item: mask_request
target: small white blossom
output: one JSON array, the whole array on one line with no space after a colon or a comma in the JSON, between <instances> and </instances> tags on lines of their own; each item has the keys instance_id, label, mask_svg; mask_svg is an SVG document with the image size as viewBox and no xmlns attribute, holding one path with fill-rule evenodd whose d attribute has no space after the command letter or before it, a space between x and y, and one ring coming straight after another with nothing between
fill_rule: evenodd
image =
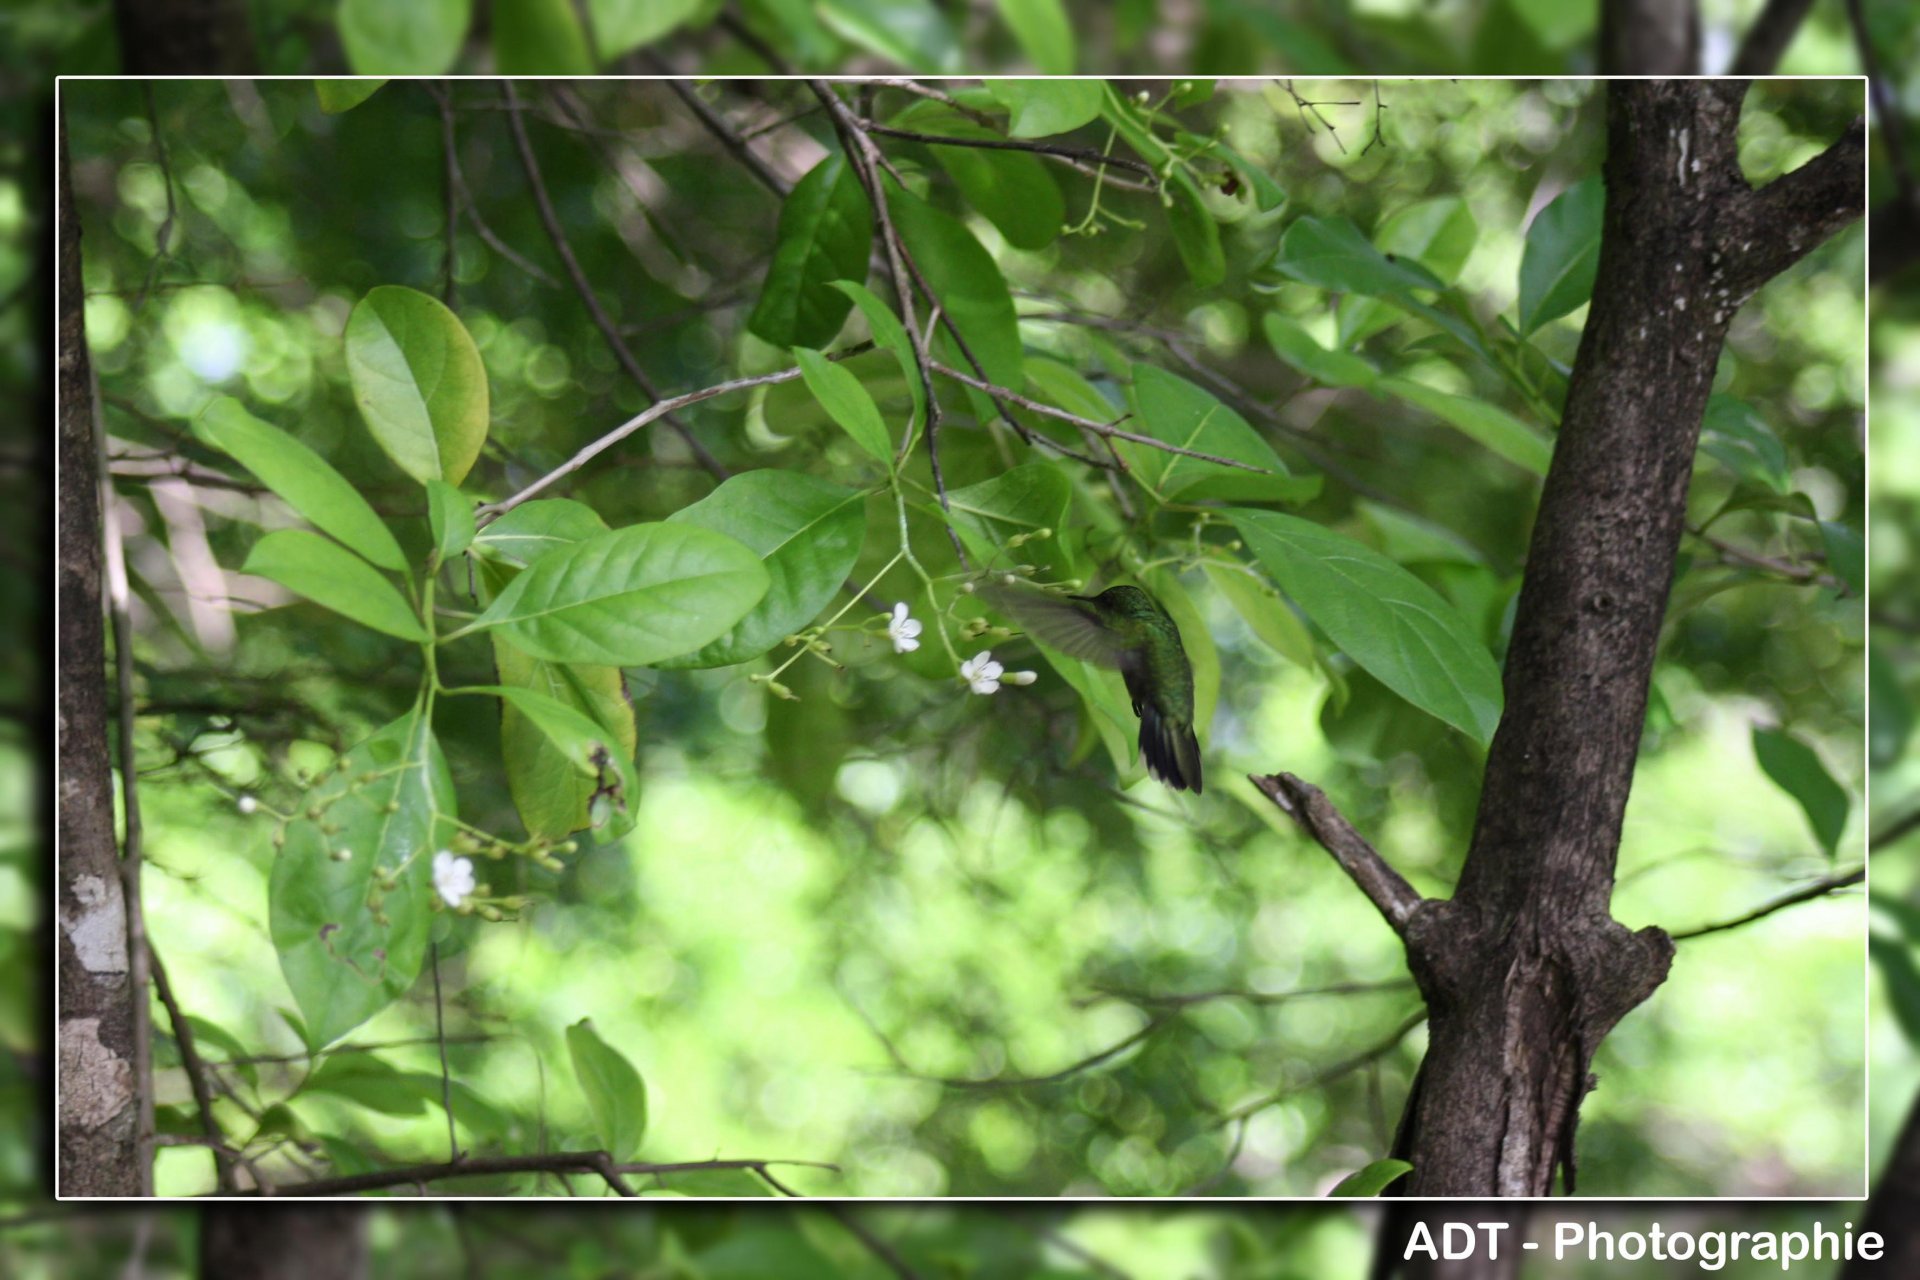
<instances>
[{"instance_id":1,"label":"small white blossom","mask_svg":"<svg viewBox=\"0 0 1920 1280\"><path fill-rule=\"evenodd\" d=\"M923 623L909 616L909 605L904 601L895 603L886 630L896 653L906 653L916 650L920 644L918 637L923 629Z\"/></svg>"},{"instance_id":2,"label":"small white blossom","mask_svg":"<svg viewBox=\"0 0 1920 1280\"><path fill-rule=\"evenodd\" d=\"M449 907L459 907L477 886L472 862L469 858L456 856L447 850L440 850L435 855L432 866L434 888Z\"/></svg>"},{"instance_id":3,"label":"small white blossom","mask_svg":"<svg viewBox=\"0 0 1920 1280\"><path fill-rule=\"evenodd\" d=\"M236 806L241 815L251 815L257 811L258 805L256 798L249 794L241 794L236 801Z\"/></svg>"},{"instance_id":4,"label":"small white blossom","mask_svg":"<svg viewBox=\"0 0 1920 1280\"><path fill-rule=\"evenodd\" d=\"M1021 686L1033 684L1037 677L1036 672L1023 670L1004 673L1001 677L1002 682L1009 685Z\"/></svg>"},{"instance_id":5,"label":"small white blossom","mask_svg":"<svg viewBox=\"0 0 1920 1280\"><path fill-rule=\"evenodd\" d=\"M1003 664L991 659L990 651L983 651L974 657L963 662L960 668L960 675L973 693L980 695L990 695L998 690L1004 670Z\"/></svg>"}]
</instances>

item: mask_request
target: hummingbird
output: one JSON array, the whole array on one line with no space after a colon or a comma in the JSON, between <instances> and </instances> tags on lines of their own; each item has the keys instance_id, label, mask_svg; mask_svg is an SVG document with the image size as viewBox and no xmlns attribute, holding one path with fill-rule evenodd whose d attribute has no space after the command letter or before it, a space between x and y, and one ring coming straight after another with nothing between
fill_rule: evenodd
<instances>
[{"instance_id":1,"label":"hummingbird","mask_svg":"<svg viewBox=\"0 0 1920 1280\"><path fill-rule=\"evenodd\" d=\"M1194 726L1195 702L1192 670L1174 620L1151 594L1135 586L1113 586L1095 595L1053 595L1031 587L996 583L981 585L979 595L1020 623L1038 641L1066 655L1120 671L1140 722L1139 747L1150 775L1176 790L1202 791L1202 767Z\"/></svg>"}]
</instances>

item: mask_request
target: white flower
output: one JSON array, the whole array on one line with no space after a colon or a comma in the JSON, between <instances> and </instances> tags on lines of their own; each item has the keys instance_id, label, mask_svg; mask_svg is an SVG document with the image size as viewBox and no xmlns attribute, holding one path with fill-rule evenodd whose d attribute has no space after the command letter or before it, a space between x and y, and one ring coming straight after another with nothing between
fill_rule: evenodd
<instances>
[{"instance_id":1,"label":"white flower","mask_svg":"<svg viewBox=\"0 0 1920 1280\"><path fill-rule=\"evenodd\" d=\"M887 633L893 644L896 653L906 653L916 650L921 642L917 638L922 632L923 624L909 616L909 605L905 602L896 602L887 625Z\"/></svg>"},{"instance_id":2,"label":"white flower","mask_svg":"<svg viewBox=\"0 0 1920 1280\"><path fill-rule=\"evenodd\" d=\"M256 812L258 805L256 798L249 794L241 794L236 801L236 806L241 815L251 815Z\"/></svg>"},{"instance_id":3,"label":"white flower","mask_svg":"<svg viewBox=\"0 0 1920 1280\"><path fill-rule=\"evenodd\" d=\"M1005 673L1001 678L1002 682L1009 685L1021 686L1033 684L1037 677L1035 672L1022 670Z\"/></svg>"},{"instance_id":4,"label":"white flower","mask_svg":"<svg viewBox=\"0 0 1920 1280\"><path fill-rule=\"evenodd\" d=\"M447 850L440 850L435 855L432 866L434 888L450 907L458 908L477 886L472 861L465 857L457 857Z\"/></svg>"},{"instance_id":5,"label":"white flower","mask_svg":"<svg viewBox=\"0 0 1920 1280\"><path fill-rule=\"evenodd\" d=\"M998 690L1004 669L1002 664L991 659L990 651L983 651L974 657L963 662L960 668L960 675L973 693L980 695L990 695Z\"/></svg>"}]
</instances>

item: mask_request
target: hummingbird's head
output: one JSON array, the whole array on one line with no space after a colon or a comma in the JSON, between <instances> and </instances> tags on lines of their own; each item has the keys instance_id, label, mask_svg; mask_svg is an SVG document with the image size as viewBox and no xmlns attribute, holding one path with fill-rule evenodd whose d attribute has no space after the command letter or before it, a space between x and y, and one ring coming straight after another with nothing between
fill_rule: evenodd
<instances>
[{"instance_id":1,"label":"hummingbird's head","mask_svg":"<svg viewBox=\"0 0 1920 1280\"><path fill-rule=\"evenodd\" d=\"M1159 617L1162 611L1156 601L1145 591L1135 586L1120 585L1108 588L1091 599L1106 614L1123 618L1146 619Z\"/></svg>"}]
</instances>

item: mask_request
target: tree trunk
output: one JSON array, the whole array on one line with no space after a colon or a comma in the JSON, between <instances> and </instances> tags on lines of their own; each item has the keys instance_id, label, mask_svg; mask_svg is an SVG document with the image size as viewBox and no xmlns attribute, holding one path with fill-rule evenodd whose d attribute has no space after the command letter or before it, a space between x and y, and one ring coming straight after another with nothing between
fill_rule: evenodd
<instances>
[{"instance_id":1,"label":"tree trunk","mask_svg":"<svg viewBox=\"0 0 1920 1280\"><path fill-rule=\"evenodd\" d=\"M148 1168L140 1157L135 1000L145 993L133 991L109 752L102 590L101 492L80 269L80 232L63 121L59 153L57 372L60 396L57 429L58 475L56 514L58 588L57 841L59 1039L58 1052L58 1191L69 1196L139 1195L150 1191Z\"/></svg>"},{"instance_id":2,"label":"tree trunk","mask_svg":"<svg viewBox=\"0 0 1920 1280\"><path fill-rule=\"evenodd\" d=\"M368 1208L303 1205L276 1207L255 1204L246 1206L208 1206L202 1210L198 1274L205 1280L363 1280L369 1274L366 1223Z\"/></svg>"},{"instance_id":3,"label":"tree trunk","mask_svg":"<svg viewBox=\"0 0 1920 1280\"><path fill-rule=\"evenodd\" d=\"M1602 75L1690 75L1699 73L1701 38L1697 0L1601 0L1598 59Z\"/></svg>"},{"instance_id":4,"label":"tree trunk","mask_svg":"<svg viewBox=\"0 0 1920 1280\"><path fill-rule=\"evenodd\" d=\"M174 74L212 76L248 75L259 69L245 0L115 0L114 12L124 74L137 76Z\"/></svg>"},{"instance_id":5,"label":"tree trunk","mask_svg":"<svg viewBox=\"0 0 1920 1280\"><path fill-rule=\"evenodd\" d=\"M1889 1275L1920 1275L1920 1100L1916 1100L1876 1185L1859 1231L1879 1233L1886 1249L1881 1260L1872 1262L1856 1258L1840 1271L1839 1280L1866 1280Z\"/></svg>"},{"instance_id":6,"label":"tree trunk","mask_svg":"<svg viewBox=\"0 0 1920 1280\"><path fill-rule=\"evenodd\" d=\"M1505 708L1489 752L1474 835L1452 900L1422 900L1316 789L1285 773L1253 781L1332 853L1400 934L1430 1015L1429 1048L1408 1100L1394 1152L1414 1166L1399 1188L1406 1196L1538 1196L1552 1193L1557 1169L1574 1190L1573 1136L1580 1102L1595 1083L1588 1068L1603 1037L1666 978L1673 943L1659 928L1630 932L1610 917L1615 862L1705 406L1730 318L1760 286L1861 214L1863 121L1815 160L1756 192L1740 175L1736 135L1746 82L1633 80L1607 86L1606 206L1597 279L1535 523L1504 671Z\"/></svg>"}]
</instances>

